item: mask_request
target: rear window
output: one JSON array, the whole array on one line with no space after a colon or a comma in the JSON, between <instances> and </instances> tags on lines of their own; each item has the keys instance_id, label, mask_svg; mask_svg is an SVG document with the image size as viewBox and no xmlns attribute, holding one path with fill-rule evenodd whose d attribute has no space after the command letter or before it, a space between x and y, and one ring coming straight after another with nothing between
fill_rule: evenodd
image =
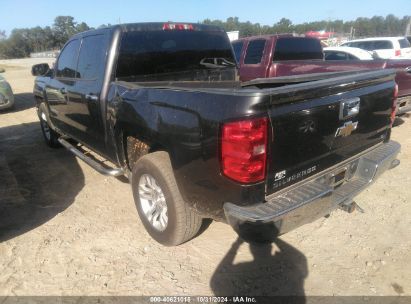
<instances>
[{"instance_id":1,"label":"rear window","mask_svg":"<svg viewBox=\"0 0 411 304\"><path fill-rule=\"evenodd\" d=\"M141 81L147 79L151 80L155 76L177 74L183 72L193 72L201 70L206 70L226 68L231 68L235 67L235 61L231 45L225 32L215 31L135 31L125 32L122 37L117 67L116 76L117 79Z\"/></svg>"},{"instance_id":2,"label":"rear window","mask_svg":"<svg viewBox=\"0 0 411 304\"><path fill-rule=\"evenodd\" d=\"M292 60L320 59L323 59L323 52L321 44L319 40L314 38L300 37L289 37L287 38L279 38L276 43L274 52L273 61Z\"/></svg>"},{"instance_id":3,"label":"rear window","mask_svg":"<svg viewBox=\"0 0 411 304\"><path fill-rule=\"evenodd\" d=\"M264 39L259 39L257 40L253 40L249 42L247 49L246 55L244 60L244 64L257 64L261 62L263 53L264 51L266 40Z\"/></svg>"},{"instance_id":4,"label":"rear window","mask_svg":"<svg viewBox=\"0 0 411 304\"><path fill-rule=\"evenodd\" d=\"M410 43L407 39L403 38L405 39L399 39L400 48L407 48L411 47Z\"/></svg>"}]
</instances>

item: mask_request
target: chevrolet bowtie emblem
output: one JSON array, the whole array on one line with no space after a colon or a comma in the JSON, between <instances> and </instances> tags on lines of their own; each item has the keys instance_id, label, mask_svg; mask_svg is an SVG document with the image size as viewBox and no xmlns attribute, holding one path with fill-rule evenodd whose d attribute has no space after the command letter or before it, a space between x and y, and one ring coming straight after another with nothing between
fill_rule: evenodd
<instances>
[{"instance_id":1,"label":"chevrolet bowtie emblem","mask_svg":"<svg viewBox=\"0 0 411 304\"><path fill-rule=\"evenodd\" d=\"M354 122L354 123L351 121L344 123L344 125L342 127L338 128L335 134L335 137L340 137L338 136L346 137L350 135L353 131L357 129L358 125L358 122Z\"/></svg>"}]
</instances>

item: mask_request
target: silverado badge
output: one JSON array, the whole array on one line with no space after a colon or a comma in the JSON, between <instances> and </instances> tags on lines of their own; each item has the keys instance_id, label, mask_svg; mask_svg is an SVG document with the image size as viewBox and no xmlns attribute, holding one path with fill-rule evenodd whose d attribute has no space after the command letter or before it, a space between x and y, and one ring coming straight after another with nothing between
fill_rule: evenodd
<instances>
[{"instance_id":1,"label":"silverado badge","mask_svg":"<svg viewBox=\"0 0 411 304\"><path fill-rule=\"evenodd\" d=\"M353 131L357 129L358 125L358 122L354 122L350 121L345 123L344 124L343 126L338 128L335 134L335 137L340 137L338 136L346 137L350 135Z\"/></svg>"}]
</instances>

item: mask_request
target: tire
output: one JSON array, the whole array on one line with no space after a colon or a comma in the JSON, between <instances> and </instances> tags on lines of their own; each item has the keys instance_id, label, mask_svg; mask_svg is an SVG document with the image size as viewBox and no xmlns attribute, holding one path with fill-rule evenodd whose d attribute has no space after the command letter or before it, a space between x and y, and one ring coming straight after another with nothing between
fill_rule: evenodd
<instances>
[{"instance_id":1,"label":"tire","mask_svg":"<svg viewBox=\"0 0 411 304\"><path fill-rule=\"evenodd\" d=\"M202 223L202 218L191 210L191 209L183 199L177 186L168 153L161 151L145 155L137 161L132 170L132 177L131 182L135 204L140 218L145 228L152 238L163 245L170 246L175 246L183 243L194 237L198 232ZM150 201L147 197L151 197L149 193L148 189L156 189L155 199ZM151 209L155 206L161 205L158 211ZM168 224L164 225L164 215L166 214ZM149 177L155 179L148 182ZM161 202L154 205L153 201ZM164 213L164 205L166 205L166 210ZM151 214L151 221L149 218Z\"/></svg>"},{"instance_id":2,"label":"tire","mask_svg":"<svg viewBox=\"0 0 411 304\"><path fill-rule=\"evenodd\" d=\"M46 107L44 103L43 103L39 105L38 114L43 137L47 145L53 148L57 148L61 147L60 143L58 141L59 135L53 130L51 128L47 120L47 112Z\"/></svg>"}]
</instances>

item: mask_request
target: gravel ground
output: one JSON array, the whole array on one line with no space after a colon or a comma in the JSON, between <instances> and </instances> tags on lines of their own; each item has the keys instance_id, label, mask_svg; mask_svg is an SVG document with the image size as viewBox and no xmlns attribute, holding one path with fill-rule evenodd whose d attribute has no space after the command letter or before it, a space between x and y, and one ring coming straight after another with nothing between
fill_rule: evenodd
<instances>
[{"instance_id":1,"label":"gravel ground","mask_svg":"<svg viewBox=\"0 0 411 304\"><path fill-rule=\"evenodd\" d=\"M0 61L0 65L6 68L4 75L10 82L16 95L16 108L0 114L0 296L17 295L209 295L217 294L291 295L411 295L411 218L410 214L411 190L411 119L407 116L397 119L392 138L402 143L401 165L385 174L367 190L355 200L367 212L348 214L338 210L327 219L321 219L287 234L271 245L256 247L240 241L229 226L214 222L194 240L175 248L165 248L154 242L145 231L137 216L129 184L117 179L102 176L63 149L50 149L43 142L31 95L34 79L30 74L30 66L40 59Z\"/></svg>"}]
</instances>

